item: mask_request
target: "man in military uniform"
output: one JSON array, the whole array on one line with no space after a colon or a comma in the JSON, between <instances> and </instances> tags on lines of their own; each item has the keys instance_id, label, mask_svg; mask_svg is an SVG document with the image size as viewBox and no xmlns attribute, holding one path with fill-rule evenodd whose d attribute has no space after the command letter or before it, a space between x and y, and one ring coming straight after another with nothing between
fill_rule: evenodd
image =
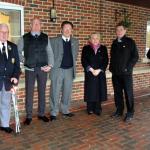
<instances>
[{"instance_id":1,"label":"man in military uniform","mask_svg":"<svg viewBox=\"0 0 150 150\"><path fill-rule=\"evenodd\" d=\"M6 132L6 133L10 133L14 130L13 129L9 127L10 116L11 112L11 89L13 84L18 84L19 77L20 73L20 65L17 47L16 44L12 43L13 42L8 41L9 34L9 30L7 25L5 24L0 24L0 118L1 124L0 129Z\"/></svg>"}]
</instances>

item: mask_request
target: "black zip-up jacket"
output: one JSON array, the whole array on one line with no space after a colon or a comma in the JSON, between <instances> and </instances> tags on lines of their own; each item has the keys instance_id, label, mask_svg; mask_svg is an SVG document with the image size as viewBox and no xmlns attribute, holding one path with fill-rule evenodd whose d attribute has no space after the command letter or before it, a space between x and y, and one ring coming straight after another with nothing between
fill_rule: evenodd
<instances>
[{"instance_id":1,"label":"black zip-up jacket","mask_svg":"<svg viewBox=\"0 0 150 150\"><path fill-rule=\"evenodd\" d=\"M134 40L128 37L124 36L121 40L121 42L118 42L118 39L115 39L112 44L111 48L110 57L110 64L109 69L111 73L117 75L132 74L134 65L135 65L138 60L139 56L138 54L138 50L134 41Z\"/></svg>"}]
</instances>

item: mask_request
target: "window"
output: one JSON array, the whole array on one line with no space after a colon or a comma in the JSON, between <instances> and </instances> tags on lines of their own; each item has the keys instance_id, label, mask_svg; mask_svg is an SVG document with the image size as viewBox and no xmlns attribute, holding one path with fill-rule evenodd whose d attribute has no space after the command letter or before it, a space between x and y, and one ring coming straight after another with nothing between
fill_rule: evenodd
<instances>
[{"instance_id":1,"label":"window","mask_svg":"<svg viewBox=\"0 0 150 150\"><path fill-rule=\"evenodd\" d=\"M20 36L24 34L24 11L23 6L8 3L0 2L0 23L6 23L8 25L10 33L9 38L9 40L15 43L17 43L18 40Z\"/></svg>"}]
</instances>

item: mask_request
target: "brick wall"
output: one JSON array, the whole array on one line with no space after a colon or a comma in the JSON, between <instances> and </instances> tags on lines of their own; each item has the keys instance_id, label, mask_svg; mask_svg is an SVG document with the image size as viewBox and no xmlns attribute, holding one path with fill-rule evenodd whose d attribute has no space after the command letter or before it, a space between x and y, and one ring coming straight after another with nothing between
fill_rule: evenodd
<instances>
[{"instance_id":1,"label":"brick wall","mask_svg":"<svg viewBox=\"0 0 150 150\"><path fill-rule=\"evenodd\" d=\"M115 37L114 30L115 32L115 10L121 11L124 7L127 11L129 15L130 13L130 18L132 23L131 28L130 27L127 34L135 40L139 49L140 59L144 57L145 52L146 38L146 32L147 20L150 20L150 9L139 7L131 5L124 4L118 3L102 0L103 3L101 5L101 27L101 31L103 35L103 41L109 48L112 41ZM120 18L119 16L118 18Z\"/></svg>"},{"instance_id":2,"label":"brick wall","mask_svg":"<svg viewBox=\"0 0 150 150\"><path fill-rule=\"evenodd\" d=\"M140 67L149 66L149 64L143 63L141 61L145 54L146 36L146 28L147 20L150 20L150 9L118 3L102 0L57 0L55 3L57 14L57 21L54 23L50 22L49 15L49 11L52 6L52 1L50 0L1 0L1 2L7 2L17 4L24 6L25 32L28 32L30 29L30 23L31 19L35 16L39 16L42 20L43 24L43 31L47 33L50 37L60 34L60 26L61 22L65 20L69 20L73 22L74 26L74 36L80 39L80 48L77 60L77 73L79 77L83 75L83 71L80 60L81 56L81 50L83 45L87 43L88 37L92 32L96 31L100 31L102 35L102 44L105 44L108 48L109 52L112 41L115 37L115 26L117 22L115 20L115 10L121 10L125 7L130 16L132 23L132 25L128 32L129 36L134 38L136 42L139 49L140 59L139 63L135 66ZM134 75L134 90L147 87L150 83L150 72L143 74L144 73ZM73 93L72 100L79 100L83 99L83 80L74 82L73 89ZM25 82L21 81L23 86L20 87L18 95L19 101L19 106L22 111L24 111L24 83ZM111 79L109 76L107 81L108 89L108 94L111 94L113 90L112 89ZM37 97L36 90L35 88L34 107L37 108ZM49 85L46 92L47 98L47 104L49 104ZM145 74L147 78L143 78Z\"/></svg>"}]
</instances>

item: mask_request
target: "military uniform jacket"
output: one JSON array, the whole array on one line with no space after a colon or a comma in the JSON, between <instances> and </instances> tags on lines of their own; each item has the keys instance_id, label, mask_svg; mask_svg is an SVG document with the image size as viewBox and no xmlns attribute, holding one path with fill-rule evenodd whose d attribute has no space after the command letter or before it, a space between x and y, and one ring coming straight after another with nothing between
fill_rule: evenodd
<instances>
[{"instance_id":1,"label":"military uniform jacket","mask_svg":"<svg viewBox=\"0 0 150 150\"><path fill-rule=\"evenodd\" d=\"M9 80L13 77L19 79L20 71L20 65L18 53L17 47L14 43L7 41L8 58L6 62L3 55L0 50L0 89L1 91L4 83L5 86L5 88L8 92L11 89L12 85L11 81Z\"/></svg>"}]
</instances>

